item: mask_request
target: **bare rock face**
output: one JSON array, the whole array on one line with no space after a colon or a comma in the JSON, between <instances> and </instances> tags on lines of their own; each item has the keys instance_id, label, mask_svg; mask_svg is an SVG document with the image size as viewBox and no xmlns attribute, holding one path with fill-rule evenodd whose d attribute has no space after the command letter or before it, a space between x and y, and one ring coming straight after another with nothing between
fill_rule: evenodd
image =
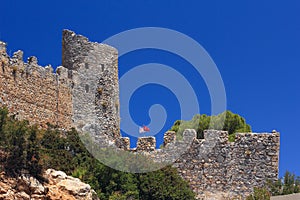
<instances>
[{"instance_id":1,"label":"bare rock face","mask_svg":"<svg viewBox=\"0 0 300 200\"><path fill-rule=\"evenodd\" d=\"M58 171L56 171L52 169L48 169L45 173L44 177L48 179L50 183L46 186L48 186L50 199L56 200L57 199L63 199L70 198L68 199L89 200L94 200L98 199L95 191L91 189L90 185L82 182L77 178L71 177L72 176L67 176L64 172Z\"/></svg>"},{"instance_id":2,"label":"bare rock face","mask_svg":"<svg viewBox=\"0 0 300 200\"><path fill-rule=\"evenodd\" d=\"M0 199L7 200L15 199L34 200L59 200L63 199L70 200L99 200L95 191L91 189L90 185L83 183L79 179L68 176L63 172L54 170L49 168L44 174L44 178L49 181L42 183L35 178L31 176L27 175L22 175L17 178L10 178L6 176L3 171L0 175Z\"/></svg>"}]
</instances>

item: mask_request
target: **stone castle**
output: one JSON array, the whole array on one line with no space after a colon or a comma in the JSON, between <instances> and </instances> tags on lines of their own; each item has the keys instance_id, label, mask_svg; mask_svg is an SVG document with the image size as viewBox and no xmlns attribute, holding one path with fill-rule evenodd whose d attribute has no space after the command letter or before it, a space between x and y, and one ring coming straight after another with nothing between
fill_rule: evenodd
<instances>
[{"instance_id":1,"label":"stone castle","mask_svg":"<svg viewBox=\"0 0 300 200\"><path fill-rule=\"evenodd\" d=\"M158 162L162 155L176 153L177 147L190 140L189 147L185 149L179 157L172 160L173 166L178 169L179 174L186 180L197 195L198 199L213 196L218 199L229 197L244 197L253 192L253 187L263 187L267 180L277 180L279 156L280 138L277 132L260 134L252 133L237 133L235 142L228 142L228 133L224 131L208 130L204 132L204 139L197 139L195 130L186 130L183 135L183 141L177 141L175 132L167 132L164 137L164 149L155 149L155 137L145 137L139 138L136 149L129 149L129 138L122 138L120 134L118 63L118 53L116 49L104 44L90 42L85 36L77 35L72 31L64 30L62 45L62 66L57 67L55 74L51 66L42 67L38 65L37 57L29 57L27 63L23 63L23 51L16 51L11 58L7 55L5 43L0 41L0 106L5 106L17 119L25 119L44 128L49 124L66 129L74 127L79 131L94 129L93 133L100 140L104 138L110 140L117 148L137 152L144 152Z\"/></svg>"}]
</instances>

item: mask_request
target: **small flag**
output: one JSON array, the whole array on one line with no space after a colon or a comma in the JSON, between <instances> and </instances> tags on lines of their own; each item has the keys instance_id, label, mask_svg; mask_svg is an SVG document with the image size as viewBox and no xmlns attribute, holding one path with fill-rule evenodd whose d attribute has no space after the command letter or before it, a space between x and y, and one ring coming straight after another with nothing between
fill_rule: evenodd
<instances>
[{"instance_id":1,"label":"small flag","mask_svg":"<svg viewBox=\"0 0 300 200\"><path fill-rule=\"evenodd\" d=\"M151 130L146 126L141 126L143 127L139 127L139 133L143 133L148 132Z\"/></svg>"}]
</instances>

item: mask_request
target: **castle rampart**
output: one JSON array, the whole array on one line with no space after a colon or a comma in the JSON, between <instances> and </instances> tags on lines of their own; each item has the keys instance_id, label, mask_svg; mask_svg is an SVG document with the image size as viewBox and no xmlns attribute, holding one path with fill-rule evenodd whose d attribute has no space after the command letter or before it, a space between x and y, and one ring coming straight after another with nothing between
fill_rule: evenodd
<instances>
[{"instance_id":1,"label":"castle rampart","mask_svg":"<svg viewBox=\"0 0 300 200\"><path fill-rule=\"evenodd\" d=\"M199 199L209 197L214 197L218 199L235 198L243 198L252 193L254 187L264 187L268 181L274 181L278 180L278 169L280 140L280 136L278 132L266 133L236 133L235 142L228 142L228 131L208 130L204 131L204 139L196 139L196 130L188 129L183 132L183 140L177 141L175 132L170 131L165 134L165 141L162 149L155 149L156 142L154 137L140 137L137 143L137 148L130 150L136 152L142 152L143 155L150 157L152 161L160 163L162 162L171 164L178 169L179 174L186 180L187 180Z\"/></svg>"},{"instance_id":2,"label":"castle rampart","mask_svg":"<svg viewBox=\"0 0 300 200\"><path fill-rule=\"evenodd\" d=\"M244 197L253 192L253 187L264 187L267 180L276 181L278 178L278 165L280 141L279 138L279 133L265 133L261 134L253 133L240 133L236 134L235 142L228 142L228 133L225 131L208 130L204 132L204 140L194 139L189 149L177 160L173 166L177 167L182 177L189 181L191 187L201 198L212 194L226 197L236 197L240 196Z\"/></svg>"},{"instance_id":3,"label":"castle rampart","mask_svg":"<svg viewBox=\"0 0 300 200\"><path fill-rule=\"evenodd\" d=\"M19 51L15 52L11 59L6 52L6 44L2 42L0 44L0 105L5 106L9 109L10 113L14 114L16 118L29 120L31 123L35 123L45 127L47 123L61 127L70 128L72 125L71 116L72 118L72 93L69 87L67 77L62 77L58 74L54 74L51 66L43 67L38 65L36 57L29 57L27 63L23 63L23 52Z\"/></svg>"},{"instance_id":4,"label":"castle rampart","mask_svg":"<svg viewBox=\"0 0 300 200\"><path fill-rule=\"evenodd\" d=\"M62 62L63 66L58 67L55 74L51 66L43 67L38 65L37 58L31 56L27 62L23 62L23 52L17 51L11 58L6 54L6 43L0 42L0 106L6 106L13 115L20 119L25 119L46 129L48 123L67 129L74 127L78 130L93 133L97 141L113 144L117 147L136 154L140 153L151 158L154 162L171 164L178 169L180 175L189 182L190 186L196 193L199 199L213 195L218 199L229 197L245 196L253 191L253 187L262 187L269 180L277 180L278 172L278 162L280 141L278 132L261 134L251 133L242 133L236 134L235 142L228 142L228 133L224 131L208 130L204 132L204 139L197 139L195 130L185 129L181 140L176 140L176 134L172 131L165 133L163 147L155 150L156 142L155 137L139 137L136 149L130 149L130 138L120 137L119 97L118 74L118 57L117 50L107 45L91 42L86 38L71 31L65 30L63 34Z\"/></svg>"}]
</instances>

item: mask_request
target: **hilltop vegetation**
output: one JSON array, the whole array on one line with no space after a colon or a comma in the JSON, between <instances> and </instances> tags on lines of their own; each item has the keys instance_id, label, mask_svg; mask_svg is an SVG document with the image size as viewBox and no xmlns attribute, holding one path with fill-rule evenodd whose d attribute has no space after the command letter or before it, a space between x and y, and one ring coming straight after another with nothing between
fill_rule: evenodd
<instances>
[{"instance_id":1,"label":"hilltop vegetation","mask_svg":"<svg viewBox=\"0 0 300 200\"><path fill-rule=\"evenodd\" d=\"M134 174L117 171L104 165L94 158L85 148L81 142L77 132L73 129L69 131L59 131L53 127L46 130L40 130L36 127L30 126L28 122L15 120L13 116L8 116L7 109L0 109L0 170L11 176L17 176L23 173L28 173L38 178L41 178L40 174L47 168L51 168L64 171L68 174L79 178L83 181L91 185L101 199L113 200L138 199L194 199L194 194L190 189L188 185L177 173L176 169L169 167L153 172L141 174Z\"/></svg>"},{"instance_id":2,"label":"hilltop vegetation","mask_svg":"<svg viewBox=\"0 0 300 200\"><path fill-rule=\"evenodd\" d=\"M296 176L295 174L288 171L286 171L283 177L279 179L274 183L269 183L268 185L270 192L272 196L283 195L291 194L300 192L300 176Z\"/></svg>"},{"instance_id":3,"label":"hilltop vegetation","mask_svg":"<svg viewBox=\"0 0 300 200\"><path fill-rule=\"evenodd\" d=\"M129 199L133 200L144 199L195 199L195 195L191 190L188 185L177 173L176 169L169 166L154 172L139 174L134 174L117 171L104 165L97 160L89 153L81 142L77 132L73 129L69 131L60 131L54 127L51 127L46 130L41 130L34 126L30 126L28 122L15 120L13 116L8 116L8 111L5 109L0 109L0 171L5 171L8 176L16 177L23 173L28 173L42 180L41 173L48 168L64 171L68 174L78 178L91 185L101 199L114 200L125 200ZM179 134L186 128L196 128L198 137L203 137L203 130L209 127L209 124L212 119L212 126L216 129L227 130L232 137L237 132L250 132L251 128L242 117L229 111L227 111L217 116L197 115L190 121L176 121L172 129ZM284 177L273 183L269 182L265 188L255 188L255 193L247 198L249 199L268 199L272 196L295 193L300 192L300 178L289 172L286 172ZM225 119L224 127L219 126L222 119Z\"/></svg>"},{"instance_id":4,"label":"hilltop vegetation","mask_svg":"<svg viewBox=\"0 0 300 200\"><path fill-rule=\"evenodd\" d=\"M272 182L268 181L265 187L261 188L254 188L254 193L246 198L246 200L270 200L270 197L273 196L286 195L300 192L300 176L296 176L292 173L288 171L286 171L284 177L281 178L274 182Z\"/></svg>"},{"instance_id":5,"label":"hilltop vegetation","mask_svg":"<svg viewBox=\"0 0 300 200\"><path fill-rule=\"evenodd\" d=\"M201 114L196 114L190 121L178 120L175 122L171 129L171 130L176 132L178 138L182 138L182 134L185 129L195 129L197 132L197 138L201 138L202 139L204 138L203 131L209 129L221 130L228 131L230 141L234 141L234 139L235 133L240 132L242 133L251 132L251 125L247 124L245 119L239 115L235 114L230 111L226 111L216 116L209 116L205 114L199 115Z\"/></svg>"}]
</instances>

